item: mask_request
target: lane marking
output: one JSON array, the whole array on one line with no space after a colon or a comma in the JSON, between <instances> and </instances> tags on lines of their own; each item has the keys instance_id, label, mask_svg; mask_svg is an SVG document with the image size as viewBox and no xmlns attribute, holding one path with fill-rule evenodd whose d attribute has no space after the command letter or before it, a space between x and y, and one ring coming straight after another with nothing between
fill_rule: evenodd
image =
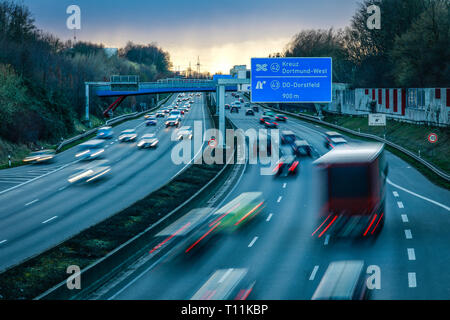
<instances>
[{"instance_id":1,"label":"lane marking","mask_svg":"<svg viewBox=\"0 0 450 320\"><path fill-rule=\"evenodd\" d=\"M330 237L330 235L326 235L324 242L324 245L328 245Z\"/></svg>"},{"instance_id":2,"label":"lane marking","mask_svg":"<svg viewBox=\"0 0 450 320\"><path fill-rule=\"evenodd\" d=\"M397 204L399 208L404 208L404 206L402 202L400 201L398 201Z\"/></svg>"},{"instance_id":3,"label":"lane marking","mask_svg":"<svg viewBox=\"0 0 450 320\"><path fill-rule=\"evenodd\" d=\"M249 248L252 247L257 240L258 238L259 237L255 236L248 246Z\"/></svg>"},{"instance_id":4,"label":"lane marking","mask_svg":"<svg viewBox=\"0 0 450 320\"><path fill-rule=\"evenodd\" d=\"M399 196L398 192L394 191L393 192L394 197L399 197Z\"/></svg>"},{"instance_id":5,"label":"lane marking","mask_svg":"<svg viewBox=\"0 0 450 320\"><path fill-rule=\"evenodd\" d=\"M229 275L230 274L232 273L234 269L232 268L231 268L227 270L219 280L218 283L222 283Z\"/></svg>"},{"instance_id":6,"label":"lane marking","mask_svg":"<svg viewBox=\"0 0 450 320\"><path fill-rule=\"evenodd\" d=\"M284 183L282 188L286 188L287 183Z\"/></svg>"},{"instance_id":7,"label":"lane marking","mask_svg":"<svg viewBox=\"0 0 450 320\"><path fill-rule=\"evenodd\" d=\"M34 200L25 204L25 206L28 206L40 200L38 199L34 199Z\"/></svg>"},{"instance_id":8,"label":"lane marking","mask_svg":"<svg viewBox=\"0 0 450 320\"><path fill-rule=\"evenodd\" d=\"M417 286L416 277L416 273L414 272L409 272L408 275L408 286L411 288L415 288Z\"/></svg>"},{"instance_id":9,"label":"lane marking","mask_svg":"<svg viewBox=\"0 0 450 320\"><path fill-rule=\"evenodd\" d=\"M270 221L273 214L271 213L270 213L266 220L267 222Z\"/></svg>"},{"instance_id":10,"label":"lane marking","mask_svg":"<svg viewBox=\"0 0 450 320\"><path fill-rule=\"evenodd\" d=\"M282 197L283 196L279 196L277 200L277 204L278 203L281 201Z\"/></svg>"},{"instance_id":11,"label":"lane marking","mask_svg":"<svg viewBox=\"0 0 450 320\"><path fill-rule=\"evenodd\" d=\"M406 239L412 239L412 234L410 229L406 229L404 230Z\"/></svg>"},{"instance_id":12,"label":"lane marking","mask_svg":"<svg viewBox=\"0 0 450 320\"><path fill-rule=\"evenodd\" d=\"M414 248L408 248L407 250L408 256L408 260L416 260L415 252Z\"/></svg>"},{"instance_id":13,"label":"lane marking","mask_svg":"<svg viewBox=\"0 0 450 320\"><path fill-rule=\"evenodd\" d=\"M388 183L397 188L413 195L424 200L434 204L443 208L447 210L448 211L450 211L450 207L447 206L438 202L425 197L411 191L407 189L395 184L387 178L386 180L387 182Z\"/></svg>"},{"instance_id":14,"label":"lane marking","mask_svg":"<svg viewBox=\"0 0 450 320\"><path fill-rule=\"evenodd\" d=\"M42 222L42 224L45 224L57 218L59 216L53 216L53 217Z\"/></svg>"},{"instance_id":15,"label":"lane marking","mask_svg":"<svg viewBox=\"0 0 450 320\"><path fill-rule=\"evenodd\" d=\"M319 268L319 267L317 264L313 269L313 270L309 278L310 281L314 280L316 274Z\"/></svg>"},{"instance_id":16,"label":"lane marking","mask_svg":"<svg viewBox=\"0 0 450 320\"><path fill-rule=\"evenodd\" d=\"M408 218L406 214L402 214L401 217L403 222L405 223L409 222Z\"/></svg>"},{"instance_id":17,"label":"lane marking","mask_svg":"<svg viewBox=\"0 0 450 320\"><path fill-rule=\"evenodd\" d=\"M58 190L58 191L62 191L62 190L66 189L67 186L62 186L64 187L60 187Z\"/></svg>"},{"instance_id":18,"label":"lane marking","mask_svg":"<svg viewBox=\"0 0 450 320\"><path fill-rule=\"evenodd\" d=\"M0 244L2 244L6 242L8 241L5 239L3 240L2 241L1 239Z\"/></svg>"}]
</instances>

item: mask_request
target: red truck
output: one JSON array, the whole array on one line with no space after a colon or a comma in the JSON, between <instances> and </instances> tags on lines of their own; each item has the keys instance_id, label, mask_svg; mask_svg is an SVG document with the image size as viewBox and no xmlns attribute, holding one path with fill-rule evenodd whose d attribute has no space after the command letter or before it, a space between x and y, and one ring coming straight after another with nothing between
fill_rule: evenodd
<instances>
[{"instance_id":1,"label":"red truck","mask_svg":"<svg viewBox=\"0 0 450 320\"><path fill-rule=\"evenodd\" d=\"M388 169L384 153L384 144L374 143L347 145L335 148L318 159L314 163L318 171L321 194L321 207L318 225L312 235L321 237L325 234L343 237L358 235L364 237L378 234L382 228L385 217L385 186Z\"/></svg>"}]
</instances>

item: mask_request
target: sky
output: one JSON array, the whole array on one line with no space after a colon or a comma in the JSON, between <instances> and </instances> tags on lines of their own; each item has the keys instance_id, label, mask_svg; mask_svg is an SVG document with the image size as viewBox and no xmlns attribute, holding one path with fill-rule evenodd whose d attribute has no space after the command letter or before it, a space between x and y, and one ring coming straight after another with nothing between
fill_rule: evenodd
<instances>
[{"instance_id":1,"label":"sky","mask_svg":"<svg viewBox=\"0 0 450 320\"><path fill-rule=\"evenodd\" d=\"M352 0L195 0L21 0L17 1L27 6L33 15L38 28L51 33L64 40L74 38L74 30L67 29L66 22L69 15L66 11L70 5L78 5L81 10L81 29L75 32L78 40L102 43L107 47L121 48L129 41L142 44L155 43L169 53L175 70L185 70L190 63L194 69L199 56L202 71L227 73L235 65L245 64L249 66L251 57L264 57L276 52L282 52L294 35L304 29L315 29L342 28L350 25L350 21L357 8L359 1Z\"/></svg>"}]
</instances>

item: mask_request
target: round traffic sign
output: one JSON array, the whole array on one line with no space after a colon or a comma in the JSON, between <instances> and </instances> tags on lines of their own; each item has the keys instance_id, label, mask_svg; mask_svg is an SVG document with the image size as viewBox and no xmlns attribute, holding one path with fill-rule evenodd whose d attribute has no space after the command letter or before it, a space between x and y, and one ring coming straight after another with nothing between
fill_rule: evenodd
<instances>
[{"instance_id":1,"label":"round traffic sign","mask_svg":"<svg viewBox=\"0 0 450 320\"><path fill-rule=\"evenodd\" d=\"M437 134L433 133L430 133L428 136L428 141L431 143L436 143L438 141L438 137Z\"/></svg>"}]
</instances>

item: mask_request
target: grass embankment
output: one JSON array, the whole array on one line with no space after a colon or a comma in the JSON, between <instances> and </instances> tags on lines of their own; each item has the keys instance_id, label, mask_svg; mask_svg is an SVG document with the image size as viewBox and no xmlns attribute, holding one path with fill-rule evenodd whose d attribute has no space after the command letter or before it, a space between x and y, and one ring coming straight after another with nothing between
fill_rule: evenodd
<instances>
[{"instance_id":1,"label":"grass embankment","mask_svg":"<svg viewBox=\"0 0 450 320\"><path fill-rule=\"evenodd\" d=\"M82 269L103 257L120 245L146 229L150 225L155 223L192 196L217 174L223 165L193 165L171 182L119 213L82 232L61 244L35 257L0 274L0 299L32 299L67 278L66 268L70 265L77 265Z\"/></svg>"}]
</instances>

